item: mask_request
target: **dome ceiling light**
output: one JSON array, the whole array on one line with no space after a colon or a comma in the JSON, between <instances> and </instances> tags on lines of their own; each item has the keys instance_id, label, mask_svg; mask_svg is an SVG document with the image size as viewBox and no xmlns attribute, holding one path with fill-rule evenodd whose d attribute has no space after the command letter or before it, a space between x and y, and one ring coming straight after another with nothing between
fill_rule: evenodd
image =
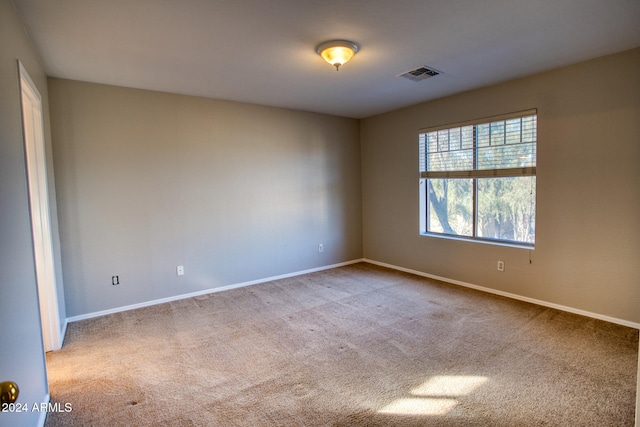
<instances>
[{"instance_id":1,"label":"dome ceiling light","mask_svg":"<svg viewBox=\"0 0 640 427\"><path fill-rule=\"evenodd\" d=\"M332 40L319 44L316 48L316 52L328 63L336 67L337 72L342 64L343 65L351 59L358 51L360 47L357 43L345 40Z\"/></svg>"}]
</instances>

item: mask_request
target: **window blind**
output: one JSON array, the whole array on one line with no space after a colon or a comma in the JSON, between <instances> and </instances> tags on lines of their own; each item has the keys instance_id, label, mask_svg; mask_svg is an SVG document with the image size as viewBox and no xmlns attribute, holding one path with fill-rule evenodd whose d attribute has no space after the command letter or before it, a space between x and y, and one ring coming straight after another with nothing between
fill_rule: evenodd
<instances>
[{"instance_id":1,"label":"window blind","mask_svg":"<svg viewBox=\"0 0 640 427\"><path fill-rule=\"evenodd\" d=\"M499 177L526 175L536 175L537 141L537 113L535 109L512 114L456 124L425 129L419 134L420 176L424 178L466 178Z\"/></svg>"}]
</instances>

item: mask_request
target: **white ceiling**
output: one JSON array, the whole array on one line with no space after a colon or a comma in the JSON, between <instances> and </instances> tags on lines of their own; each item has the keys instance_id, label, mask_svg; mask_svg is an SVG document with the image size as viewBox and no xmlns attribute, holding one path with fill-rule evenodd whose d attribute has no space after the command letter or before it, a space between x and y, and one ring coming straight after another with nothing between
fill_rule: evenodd
<instances>
[{"instance_id":1,"label":"white ceiling","mask_svg":"<svg viewBox=\"0 0 640 427\"><path fill-rule=\"evenodd\" d=\"M504 81L640 46L640 0L55 0L13 0L49 76L260 104L358 118L362 118L451 94ZM354 40L362 46L360 52L338 71L324 62L313 50L318 43L335 38ZM417 83L394 76L424 64L441 71L442 75Z\"/></svg>"}]
</instances>

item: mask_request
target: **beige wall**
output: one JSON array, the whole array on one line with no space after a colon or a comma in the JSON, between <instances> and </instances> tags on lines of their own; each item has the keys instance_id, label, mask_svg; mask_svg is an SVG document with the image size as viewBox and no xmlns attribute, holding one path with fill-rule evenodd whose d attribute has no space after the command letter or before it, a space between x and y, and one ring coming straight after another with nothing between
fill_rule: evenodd
<instances>
[{"instance_id":1,"label":"beige wall","mask_svg":"<svg viewBox=\"0 0 640 427\"><path fill-rule=\"evenodd\" d=\"M329 265L362 258L361 191L359 128L357 120L260 106L56 79L49 80L54 148L68 316L75 316ZM176 265L184 265L186 276L176 277ZM111 286L112 275L120 275L120 286ZM318 243L324 244L324 252L318 253Z\"/></svg>"},{"instance_id":2,"label":"beige wall","mask_svg":"<svg viewBox=\"0 0 640 427\"><path fill-rule=\"evenodd\" d=\"M638 187L640 88L636 75L640 69L639 49L530 77L446 98L360 121L362 172L362 226L366 258L627 321L640 323L639 242L640 193ZM360 166L357 121L288 110L60 80L50 79L55 151L69 316L78 315L360 258ZM526 109L539 109L537 242L533 250L418 236L417 130L425 127ZM174 268L184 263L188 275L177 279ZM112 288L109 277L118 273L124 284ZM496 271L496 260L506 261L505 273ZM318 255L317 243L324 243L326 251Z\"/></svg>"},{"instance_id":3,"label":"beige wall","mask_svg":"<svg viewBox=\"0 0 640 427\"><path fill-rule=\"evenodd\" d=\"M365 258L427 273L640 324L640 77L640 48L630 51L518 80L449 97L366 119L361 122L363 185L363 233ZM523 110L538 108L537 231L535 251L423 236L419 236L418 157L417 133L421 128ZM506 272L498 272L495 265L498 260L506 261Z\"/></svg>"}]
</instances>

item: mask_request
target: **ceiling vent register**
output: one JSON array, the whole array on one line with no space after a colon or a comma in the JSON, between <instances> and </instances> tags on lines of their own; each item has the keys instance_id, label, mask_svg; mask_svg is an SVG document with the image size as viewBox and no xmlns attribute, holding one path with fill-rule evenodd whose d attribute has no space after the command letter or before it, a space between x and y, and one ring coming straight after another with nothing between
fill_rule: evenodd
<instances>
[{"instance_id":1,"label":"ceiling vent register","mask_svg":"<svg viewBox=\"0 0 640 427\"><path fill-rule=\"evenodd\" d=\"M426 67L427 66L423 66L400 74L395 77L400 77L405 78L412 81L419 82L441 74L440 72L434 69Z\"/></svg>"}]
</instances>

